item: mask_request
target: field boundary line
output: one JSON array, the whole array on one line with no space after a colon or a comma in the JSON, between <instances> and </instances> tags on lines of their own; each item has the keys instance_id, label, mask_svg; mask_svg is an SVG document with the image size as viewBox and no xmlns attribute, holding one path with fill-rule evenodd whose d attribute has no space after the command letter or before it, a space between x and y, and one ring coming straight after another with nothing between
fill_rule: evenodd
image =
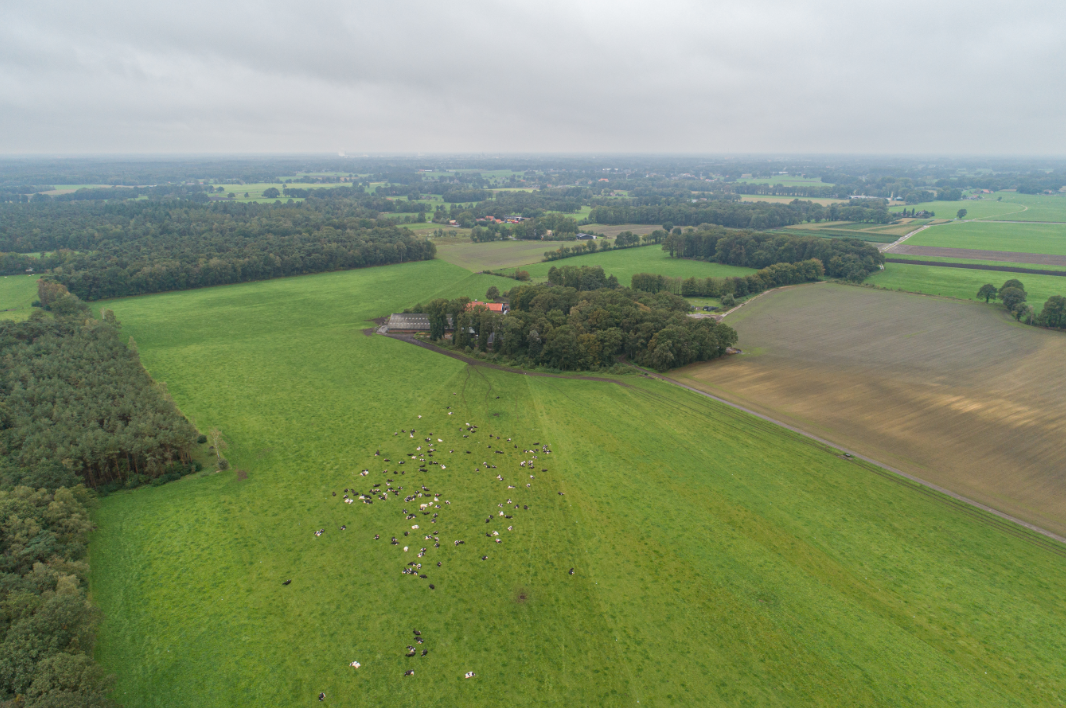
<instances>
[{"instance_id":1,"label":"field boundary line","mask_svg":"<svg viewBox=\"0 0 1066 708\"><path fill-rule=\"evenodd\" d=\"M1066 544L1066 538L1036 525L1017 518L957 493L844 447L806 431L694 387L685 384L661 374L644 370L641 366L629 364L650 376L743 412L798 434L833 449L850 455L854 458L875 466L956 501L992 515L1063 544ZM1058 552L1066 551L1060 547L1055 547Z\"/></svg>"}]
</instances>

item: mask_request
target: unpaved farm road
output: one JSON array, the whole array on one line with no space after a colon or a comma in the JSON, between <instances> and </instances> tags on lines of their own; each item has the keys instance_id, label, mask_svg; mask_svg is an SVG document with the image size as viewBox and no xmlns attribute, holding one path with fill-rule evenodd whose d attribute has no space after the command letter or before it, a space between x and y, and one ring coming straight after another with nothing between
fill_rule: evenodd
<instances>
[{"instance_id":1,"label":"unpaved farm road","mask_svg":"<svg viewBox=\"0 0 1066 708\"><path fill-rule=\"evenodd\" d=\"M948 504L978 520L1011 535L1035 544L1060 555L1066 556L1066 538L902 471L805 431L665 376L630 364L634 368L649 376L684 389L783 428L865 463L864 468L885 478L905 485L904 479L914 484L909 486L937 500ZM612 378L585 376L570 376L539 372L531 372L489 363L438 347L408 335L386 334L385 336L412 344L457 359L473 366L480 366L515 374L531 376L596 381L615 384L628 388L628 384ZM1052 543L1025 533L1018 526L1057 542Z\"/></svg>"}]
</instances>

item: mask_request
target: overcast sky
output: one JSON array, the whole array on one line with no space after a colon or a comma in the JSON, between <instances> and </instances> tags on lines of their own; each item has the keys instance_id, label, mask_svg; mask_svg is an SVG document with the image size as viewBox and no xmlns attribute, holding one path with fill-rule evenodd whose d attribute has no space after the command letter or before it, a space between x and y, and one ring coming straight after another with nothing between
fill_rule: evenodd
<instances>
[{"instance_id":1,"label":"overcast sky","mask_svg":"<svg viewBox=\"0 0 1066 708\"><path fill-rule=\"evenodd\" d=\"M573 0L322 2L115 2L5 2L0 27L0 153L317 152L721 152L1005 154L1064 155L1066 149L1066 2L900 0L883 4L864 0L596 1Z\"/></svg>"}]
</instances>

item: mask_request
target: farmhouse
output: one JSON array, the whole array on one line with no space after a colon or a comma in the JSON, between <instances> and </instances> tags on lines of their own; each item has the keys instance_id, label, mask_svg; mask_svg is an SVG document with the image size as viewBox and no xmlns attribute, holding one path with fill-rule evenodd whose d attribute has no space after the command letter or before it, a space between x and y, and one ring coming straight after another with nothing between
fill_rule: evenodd
<instances>
[{"instance_id":1,"label":"farmhouse","mask_svg":"<svg viewBox=\"0 0 1066 708\"><path fill-rule=\"evenodd\" d=\"M593 240L597 239L597 235L593 234L583 233L578 232L576 236L576 240Z\"/></svg>"},{"instance_id":2,"label":"farmhouse","mask_svg":"<svg viewBox=\"0 0 1066 708\"><path fill-rule=\"evenodd\" d=\"M473 301L468 303L466 309L469 310L479 307L483 307L493 312L499 312L505 314L509 311L509 307L508 303Z\"/></svg>"}]
</instances>

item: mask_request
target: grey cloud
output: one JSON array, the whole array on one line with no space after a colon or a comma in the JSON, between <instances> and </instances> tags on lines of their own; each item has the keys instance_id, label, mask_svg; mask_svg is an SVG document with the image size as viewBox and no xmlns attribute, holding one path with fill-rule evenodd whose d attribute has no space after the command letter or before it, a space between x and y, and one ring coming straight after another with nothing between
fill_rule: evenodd
<instances>
[{"instance_id":1,"label":"grey cloud","mask_svg":"<svg viewBox=\"0 0 1066 708\"><path fill-rule=\"evenodd\" d=\"M835 0L752 0L748 2L488 2L293 3L267 0L251 3L38 3L9 7L0 30L0 153L379 151L573 151L965 153L970 154L1063 154L1066 143L1062 133L1066 7L1058 3L924 2L905 0L889 5Z\"/></svg>"}]
</instances>

